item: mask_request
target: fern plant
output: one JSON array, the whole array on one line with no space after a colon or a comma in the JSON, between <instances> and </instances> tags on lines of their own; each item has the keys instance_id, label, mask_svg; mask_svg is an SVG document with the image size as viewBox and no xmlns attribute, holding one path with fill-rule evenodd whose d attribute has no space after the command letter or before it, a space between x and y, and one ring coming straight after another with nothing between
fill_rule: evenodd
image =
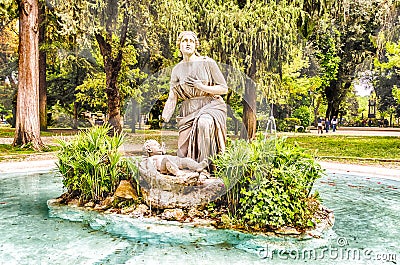
<instances>
[{"instance_id":1,"label":"fern plant","mask_svg":"<svg viewBox=\"0 0 400 265\"><path fill-rule=\"evenodd\" d=\"M58 159L57 166L60 173L63 177L63 183L69 195L88 201L92 200L96 201L101 200L115 191L121 179L128 179L137 184L137 168L135 163L132 159L124 158L118 149L123 143L123 134L110 137L108 134L111 126L106 125L94 127L86 131L81 132L70 141L58 139L61 148L57 156Z\"/></svg>"}]
</instances>

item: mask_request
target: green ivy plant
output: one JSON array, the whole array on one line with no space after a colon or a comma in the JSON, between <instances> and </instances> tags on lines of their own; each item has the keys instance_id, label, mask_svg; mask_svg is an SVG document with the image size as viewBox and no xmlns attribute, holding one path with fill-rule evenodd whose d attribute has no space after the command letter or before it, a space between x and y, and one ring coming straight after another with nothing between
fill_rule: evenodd
<instances>
[{"instance_id":1,"label":"green ivy plant","mask_svg":"<svg viewBox=\"0 0 400 265\"><path fill-rule=\"evenodd\" d=\"M273 230L285 226L291 226L302 229L313 225L312 218L316 209L315 204L318 200L318 194L311 194L312 187L316 179L322 176L323 171L311 155L304 153L303 149L286 143L285 138L278 138L274 137L267 139L260 136L250 143L243 140L232 141L225 152L214 157L213 161L217 167L216 175L222 179L227 189L226 197L231 217L235 218L241 225L255 229Z\"/></svg>"},{"instance_id":2,"label":"green ivy plant","mask_svg":"<svg viewBox=\"0 0 400 265\"><path fill-rule=\"evenodd\" d=\"M63 178L63 183L69 195L73 197L77 197L84 201L97 201L102 200L109 195L113 193L122 179L127 179L135 183L138 190L137 181L138 169L133 159L123 158L118 149L123 143L123 134L111 137L107 134L111 128L108 124L103 126L96 126L86 131L81 132L71 140L57 139L61 147L60 151L57 155L58 160L57 164L58 170Z\"/></svg>"}]
</instances>

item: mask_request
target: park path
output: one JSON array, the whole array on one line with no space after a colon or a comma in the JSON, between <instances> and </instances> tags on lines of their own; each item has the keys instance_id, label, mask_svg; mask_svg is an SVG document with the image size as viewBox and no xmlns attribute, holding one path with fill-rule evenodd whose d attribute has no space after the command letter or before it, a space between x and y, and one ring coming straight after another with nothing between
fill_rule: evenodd
<instances>
[{"instance_id":1,"label":"park path","mask_svg":"<svg viewBox=\"0 0 400 265\"><path fill-rule=\"evenodd\" d=\"M42 136L41 138L43 143L46 145L53 144L55 143L57 138L63 138L67 139L73 137L73 136L54 136ZM6 138L2 137L4 138L0 138L0 144L12 144L14 139L15 138L9 138L11 137Z\"/></svg>"},{"instance_id":2,"label":"park path","mask_svg":"<svg viewBox=\"0 0 400 265\"><path fill-rule=\"evenodd\" d=\"M368 136L393 136L400 137L400 128L389 128L367 127L341 127L333 133L331 129L327 134L324 130L323 136L338 135ZM45 137L41 136L42 140L45 144L54 144L55 139L60 136L55 137L51 136ZM179 134L174 131L170 131L164 130L166 131L161 131L160 136L176 136ZM13 142L13 138L0 138L0 144L10 144ZM128 151L129 149L136 150L140 150L141 146L137 144L127 144ZM277 133L284 135L309 135L302 133ZM317 135L318 133L316 129L312 128L309 132L313 135ZM63 136L63 138L68 138L73 136Z\"/></svg>"},{"instance_id":3,"label":"park path","mask_svg":"<svg viewBox=\"0 0 400 265\"><path fill-rule=\"evenodd\" d=\"M396 168L390 168L380 165L361 165L335 162L319 161L322 167L329 173L335 173L357 175L373 177L380 177L400 180L400 169ZM55 153L46 153L38 155L30 155L22 156L18 161L0 161L0 173L21 172L26 172L32 170L41 170L55 168ZM352 127L343 127L338 129L334 134L331 130L328 134L324 133L325 136L334 135L374 136L395 136L400 137L400 128ZM142 144L128 143L123 144L122 151L129 155L136 155L141 154ZM46 144L54 143L56 137L42 137L42 141ZM11 144L13 140L12 138L0 138L0 144ZM177 132L167 132L163 131L161 136L172 135L177 135ZM311 134L317 134L317 130L311 130ZM64 136L68 138L72 136Z\"/></svg>"},{"instance_id":4,"label":"park path","mask_svg":"<svg viewBox=\"0 0 400 265\"><path fill-rule=\"evenodd\" d=\"M335 174L354 175L365 177L376 177L395 180L400 181L400 169L390 168L380 166L362 165L352 164L348 164L333 162L319 161L319 164L325 169L327 173Z\"/></svg>"},{"instance_id":5,"label":"park path","mask_svg":"<svg viewBox=\"0 0 400 265\"><path fill-rule=\"evenodd\" d=\"M330 136L328 135L339 135L360 136L393 136L400 137L400 128L388 128L368 127L340 127L334 132L333 133L331 129L327 134L324 130L324 132L322 135ZM311 134L315 135L319 132L315 129L311 129Z\"/></svg>"},{"instance_id":6,"label":"park path","mask_svg":"<svg viewBox=\"0 0 400 265\"><path fill-rule=\"evenodd\" d=\"M319 161L320 165L325 169L327 173L334 174L355 175L363 177L369 177L374 178L374 177L390 179L400 181L400 169L393 169L381 167L373 166L369 166L350 164L346 164L331 162ZM25 173L41 171L47 171L56 169L56 159L48 158L44 160L28 160L8 162L0 162L0 179L2 174L13 173Z\"/></svg>"}]
</instances>

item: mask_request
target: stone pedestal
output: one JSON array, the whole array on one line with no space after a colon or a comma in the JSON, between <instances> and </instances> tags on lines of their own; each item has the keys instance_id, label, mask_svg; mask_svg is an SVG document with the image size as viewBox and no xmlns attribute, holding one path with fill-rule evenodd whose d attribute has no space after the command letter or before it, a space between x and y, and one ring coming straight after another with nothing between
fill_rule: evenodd
<instances>
[{"instance_id":1,"label":"stone pedestal","mask_svg":"<svg viewBox=\"0 0 400 265\"><path fill-rule=\"evenodd\" d=\"M149 160L146 158L139 164L140 177L139 181L144 199L147 205L153 208L163 209L170 208L189 208L195 206L200 206L205 205L219 197L226 192L226 190L222 180L212 177L207 178L201 175L202 173L187 171L186 175L180 177L162 174L158 172Z\"/></svg>"}]
</instances>

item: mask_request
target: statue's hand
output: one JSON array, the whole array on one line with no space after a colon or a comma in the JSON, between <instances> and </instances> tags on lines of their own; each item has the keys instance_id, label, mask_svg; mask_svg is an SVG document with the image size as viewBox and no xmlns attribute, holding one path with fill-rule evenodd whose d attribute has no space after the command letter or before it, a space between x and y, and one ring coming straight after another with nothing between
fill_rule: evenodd
<instances>
[{"instance_id":1,"label":"statue's hand","mask_svg":"<svg viewBox=\"0 0 400 265\"><path fill-rule=\"evenodd\" d=\"M163 155L166 154L166 147L165 142L162 142L161 145L161 150Z\"/></svg>"},{"instance_id":2,"label":"statue's hand","mask_svg":"<svg viewBox=\"0 0 400 265\"><path fill-rule=\"evenodd\" d=\"M202 81L203 80L198 79L198 77L197 76L193 77L194 76L189 76L185 79L185 83L189 86L194 87L200 89L201 89Z\"/></svg>"},{"instance_id":3,"label":"statue's hand","mask_svg":"<svg viewBox=\"0 0 400 265\"><path fill-rule=\"evenodd\" d=\"M164 113L164 112L163 110L162 117L162 123L163 123L169 122L170 118L171 117L166 116L168 115ZM164 123L163 125L164 128Z\"/></svg>"}]
</instances>

